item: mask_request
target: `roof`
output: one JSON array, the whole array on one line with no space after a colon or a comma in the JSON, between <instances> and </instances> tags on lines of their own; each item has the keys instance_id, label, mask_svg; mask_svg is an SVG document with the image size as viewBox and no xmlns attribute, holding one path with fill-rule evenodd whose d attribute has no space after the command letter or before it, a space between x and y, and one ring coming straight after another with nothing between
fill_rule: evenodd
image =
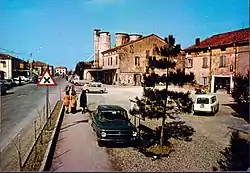
<instances>
[{"instance_id":1,"label":"roof","mask_svg":"<svg viewBox=\"0 0 250 173\"><path fill-rule=\"evenodd\" d=\"M208 94L195 94L196 97L206 98L210 98L214 96L215 96L217 95L210 93L206 93Z\"/></svg>"},{"instance_id":2,"label":"roof","mask_svg":"<svg viewBox=\"0 0 250 173\"><path fill-rule=\"evenodd\" d=\"M249 43L249 39L250 33L249 35L250 31L249 28L244 28L246 29L242 29L229 32L218 34L212 36L200 42L200 44L196 46L197 45L193 45L183 50L187 51L191 51L192 50L205 48L210 47L215 47L222 46L231 45L234 43Z\"/></svg>"},{"instance_id":3,"label":"roof","mask_svg":"<svg viewBox=\"0 0 250 173\"><path fill-rule=\"evenodd\" d=\"M123 111L127 111L125 109L120 106L116 105L99 105L97 109L101 110L102 111L108 110L106 111L111 110L115 110L113 111L117 110L120 111L118 110Z\"/></svg>"},{"instance_id":4,"label":"roof","mask_svg":"<svg viewBox=\"0 0 250 173\"><path fill-rule=\"evenodd\" d=\"M119 49L125 46L130 45L130 44L135 43L150 37L154 36L163 41L164 42L166 41L162 38L154 34L150 34L150 35L142 37L136 40L132 41L129 42L124 44L110 49L102 52L102 54L114 51Z\"/></svg>"},{"instance_id":5,"label":"roof","mask_svg":"<svg viewBox=\"0 0 250 173\"><path fill-rule=\"evenodd\" d=\"M59 66L54 69L65 69L67 68L63 66Z\"/></svg>"},{"instance_id":6,"label":"roof","mask_svg":"<svg viewBox=\"0 0 250 173\"><path fill-rule=\"evenodd\" d=\"M32 66L46 66L47 64L43 62L39 61L34 61L36 62L32 63Z\"/></svg>"},{"instance_id":7,"label":"roof","mask_svg":"<svg viewBox=\"0 0 250 173\"><path fill-rule=\"evenodd\" d=\"M10 59L14 58L14 57L8 54L2 53L0 53L0 58L3 59Z\"/></svg>"}]
</instances>

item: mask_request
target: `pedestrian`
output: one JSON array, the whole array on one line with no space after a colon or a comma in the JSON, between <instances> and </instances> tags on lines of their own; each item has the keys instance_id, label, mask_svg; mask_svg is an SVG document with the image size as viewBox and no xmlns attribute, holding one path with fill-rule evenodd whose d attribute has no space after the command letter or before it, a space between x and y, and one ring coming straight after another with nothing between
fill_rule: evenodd
<instances>
[{"instance_id":1,"label":"pedestrian","mask_svg":"<svg viewBox=\"0 0 250 173\"><path fill-rule=\"evenodd\" d=\"M69 109L70 99L69 91L66 91L65 95L64 96L63 102L65 109L65 113L68 114L69 113Z\"/></svg>"},{"instance_id":2,"label":"pedestrian","mask_svg":"<svg viewBox=\"0 0 250 173\"><path fill-rule=\"evenodd\" d=\"M77 101L78 99L75 91L73 90L72 89L70 99L70 103L71 113L75 114L76 112L77 105Z\"/></svg>"},{"instance_id":3,"label":"pedestrian","mask_svg":"<svg viewBox=\"0 0 250 173\"><path fill-rule=\"evenodd\" d=\"M86 92L83 88L81 95L80 96L80 106L82 109L82 115L84 113L87 107L87 97Z\"/></svg>"}]
</instances>

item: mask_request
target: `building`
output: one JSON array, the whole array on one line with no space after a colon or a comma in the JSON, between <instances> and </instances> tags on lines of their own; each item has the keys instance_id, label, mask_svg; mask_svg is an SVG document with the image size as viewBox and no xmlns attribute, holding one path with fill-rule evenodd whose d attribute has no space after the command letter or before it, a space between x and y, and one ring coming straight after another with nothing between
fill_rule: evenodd
<instances>
[{"instance_id":1,"label":"building","mask_svg":"<svg viewBox=\"0 0 250 173\"><path fill-rule=\"evenodd\" d=\"M29 71L27 66L27 62L23 60L7 54L1 53L0 54L0 78L3 79L11 79L15 77L22 76L28 77L27 76L27 72Z\"/></svg>"},{"instance_id":2,"label":"building","mask_svg":"<svg viewBox=\"0 0 250 173\"><path fill-rule=\"evenodd\" d=\"M90 69L85 70L84 75L84 79L95 79L107 84L117 84L140 85L142 78L142 74L146 72L146 68L148 61L146 57L153 54L156 47L160 47L166 45L165 40L155 34L151 34L147 36L143 36L138 34L116 33L116 41L114 49L110 47L110 36L109 32L100 32L97 28L94 32L94 56L95 54L94 62L94 66Z\"/></svg>"},{"instance_id":3,"label":"building","mask_svg":"<svg viewBox=\"0 0 250 173\"><path fill-rule=\"evenodd\" d=\"M219 89L224 90L231 92L234 86L234 82L233 79L235 74L246 74L249 69L249 28L228 32L214 35L202 41L198 37L195 41L195 44L185 49L185 71L188 73L193 72L195 76L195 79L198 84L207 86L213 94L215 92Z\"/></svg>"},{"instance_id":4,"label":"building","mask_svg":"<svg viewBox=\"0 0 250 173\"><path fill-rule=\"evenodd\" d=\"M55 74L62 75L66 75L67 73L67 68L62 66L58 66L60 67L56 67L55 70Z\"/></svg>"},{"instance_id":5,"label":"building","mask_svg":"<svg viewBox=\"0 0 250 173\"><path fill-rule=\"evenodd\" d=\"M29 65L31 68L31 70L33 73L34 74L37 76L41 76L43 73L43 71L47 69L49 65L49 68L51 75L55 76L54 75L54 70L53 66L52 66L40 61L35 61L29 64Z\"/></svg>"}]
</instances>

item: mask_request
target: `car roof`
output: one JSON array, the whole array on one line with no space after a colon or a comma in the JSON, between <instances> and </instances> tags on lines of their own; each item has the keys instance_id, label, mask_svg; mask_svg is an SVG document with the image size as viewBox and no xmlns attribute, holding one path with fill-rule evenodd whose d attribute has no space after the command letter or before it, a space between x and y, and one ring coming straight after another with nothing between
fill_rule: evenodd
<instances>
[{"instance_id":1,"label":"car roof","mask_svg":"<svg viewBox=\"0 0 250 173\"><path fill-rule=\"evenodd\" d=\"M97 109L102 111L109 110L114 110L127 111L125 109L120 106L116 105L99 105Z\"/></svg>"},{"instance_id":2,"label":"car roof","mask_svg":"<svg viewBox=\"0 0 250 173\"><path fill-rule=\"evenodd\" d=\"M210 93L207 94L196 94L196 98L199 98L197 97L202 98L210 98L217 95Z\"/></svg>"}]
</instances>

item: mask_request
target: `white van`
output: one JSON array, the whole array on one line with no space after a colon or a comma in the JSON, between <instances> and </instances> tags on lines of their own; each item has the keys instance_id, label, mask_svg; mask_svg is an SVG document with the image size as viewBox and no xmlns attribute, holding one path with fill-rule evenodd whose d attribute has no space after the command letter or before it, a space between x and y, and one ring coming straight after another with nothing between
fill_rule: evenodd
<instances>
[{"instance_id":1,"label":"white van","mask_svg":"<svg viewBox=\"0 0 250 173\"><path fill-rule=\"evenodd\" d=\"M198 113L199 112L209 113L214 115L215 114L219 111L219 103L216 95L212 94L197 94L195 98L194 107L193 105L193 110L194 114Z\"/></svg>"}]
</instances>

